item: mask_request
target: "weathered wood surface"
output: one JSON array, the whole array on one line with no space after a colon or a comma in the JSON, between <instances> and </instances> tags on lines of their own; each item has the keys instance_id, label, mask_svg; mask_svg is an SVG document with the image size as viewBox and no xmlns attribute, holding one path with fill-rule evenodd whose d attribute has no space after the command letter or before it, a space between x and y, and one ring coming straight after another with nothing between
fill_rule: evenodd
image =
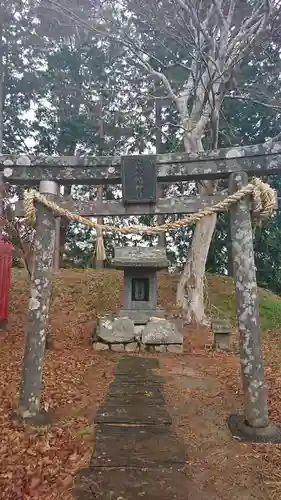
<instances>
[{"instance_id":1,"label":"weathered wood surface","mask_svg":"<svg viewBox=\"0 0 281 500\"><path fill-rule=\"evenodd\" d=\"M123 201L125 205L134 204L142 204L155 203L157 196L157 159L156 155L136 155L132 156L125 156L121 158L122 190Z\"/></svg>"},{"instance_id":2,"label":"weathered wood surface","mask_svg":"<svg viewBox=\"0 0 281 500\"><path fill-rule=\"evenodd\" d=\"M34 247L34 271L31 280L30 296L28 310L24 356L23 360L18 413L24 419L28 419L36 416L40 409L40 405L45 348L48 326L49 305L51 296L53 263L55 242L55 219L50 211L46 209L43 205L38 205L36 225L36 235ZM45 190L44 193L51 199L55 199L57 195L47 194Z\"/></svg>"},{"instance_id":3,"label":"weathered wood surface","mask_svg":"<svg viewBox=\"0 0 281 500\"><path fill-rule=\"evenodd\" d=\"M98 260L97 247L98 238L97 240L96 238L96 244L95 263L96 269L100 269L104 267L104 261L102 260ZM103 186L101 185L102 186L98 186L97 193L97 203L98 203L102 204L103 196ZM103 224L103 217L102 217L99 215L97 219L97 223L101 225ZM102 236L102 231L99 229L97 229L97 238L101 236Z\"/></svg>"},{"instance_id":4,"label":"weathered wood surface","mask_svg":"<svg viewBox=\"0 0 281 500\"><path fill-rule=\"evenodd\" d=\"M212 196L206 196L202 198L198 196L159 199L155 205L132 205L124 206L122 201L106 201L102 202L97 200L90 201L76 200L68 198L61 198L58 202L60 206L72 212L85 216L124 216L150 214L188 214L196 212L206 207L211 206L224 199L228 195L223 193ZM15 216L20 217L24 216L23 206L23 202L21 201L15 203Z\"/></svg>"},{"instance_id":5,"label":"weathered wood surface","mask_svg":"<svg viewBox=\"0 0 281 500\"><path fill-rule=\"evenodd\" d=\"M230 212L232 247L233 268L235 284L237 311L237 318L239 334L240 357L243 389L244 393L244 417L249 426L255 428L265 428L269 423L267 400L267 393L264 375L260 328L258 297L254 256L252 228L249 199L246 198L233 206ZM248 181L247 175L243 172L231 176L229 186L231 193L242 188Z\"/></svg>"},{"instance_id":6,"label":"weathered wood surface","mask_svg":"<svg viewBox=\"0 0 281 500\"><path fill-rule=\"evenodd\" d=\"M224 149L208 152L197 155L190 155L186 153L169 153L156 155L157 163L157 178L159 182L174 182L182 180L220 178L228 177L229 174L244 171L249 174L270 174L281 170L281 143L273 143L269 141L261 145ZM3 170L5 179L13 184L28 184L33 185L42 180L55 180L61 184L108 184L121 183L121 157L71 157L63 156L59 157L39 156L0 155L0 170Z\"/></svg>"}]
</instances>

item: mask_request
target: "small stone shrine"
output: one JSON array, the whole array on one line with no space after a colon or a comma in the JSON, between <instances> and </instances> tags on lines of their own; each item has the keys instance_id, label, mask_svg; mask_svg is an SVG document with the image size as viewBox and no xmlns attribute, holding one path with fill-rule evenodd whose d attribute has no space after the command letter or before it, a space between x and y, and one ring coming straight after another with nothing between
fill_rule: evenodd
<instances>
[{"instance_id":1,"label":"small stone shrine","mask_svg":"<svg viewBox=\"0 0 281 500\"><path fill-rule=\"evenodd\" d=\"M227 320L213 320L211 325L212 333L213 331L214 339L213 346L216 351L230 351L231 349L231 340L232 328L230 322Z\"/></svg>"},{"instance_id":2,"label":"small stone shrine","mask_svg":"<svg viewBox=\"0 0 281 500\"><path fill-rule=\"evenodd\" d=\"M156 275L157 271L169 267L164 247L124 247L116 248L112 266L117 269L124 271L124 286L123 309L119 311L118 317L105 316L99 318L95 338L95 350L102 350L111 349L115 351L123 351L132 352L136 351L177 352L183 352L183 335L178 331L175 321L166 319L164 311L157 306L157 286Z\"/></svg>"},{"instance_id":3,"label":"small stone shrine","mask_svg":"<svg viewBox=\"0 0 281 500\"><path fill-rule=\"evenodd\" d=\"M114 268L124 271L124 290L123 305L124 309L120 311L119 316L128 316L133 320L135 324L145 324L150 316L164 317L164 313L162 309L157 309L157 289L156 274L158 270L167 269L169 264L164 247L124 247L122 248L116 248L114 258L112 264Z\"/></svg>"}]
</instances>

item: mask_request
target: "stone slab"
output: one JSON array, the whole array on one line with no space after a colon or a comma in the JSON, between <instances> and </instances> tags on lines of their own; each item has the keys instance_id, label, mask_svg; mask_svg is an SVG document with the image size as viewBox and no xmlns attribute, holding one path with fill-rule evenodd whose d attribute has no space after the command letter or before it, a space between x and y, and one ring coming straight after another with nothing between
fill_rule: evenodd
<instances>
[{"instance_id":1,"label":"stone slab","mask_svg":"<svg viewBox=\"0 0 281 500\"><path fill-rule=\"evenodd\" d=\"M157 384L160 388L163 383L163 378L156 375L152 372L153 369L157 369L159 366L159 361L156 359L141 357L128 357L121 359L117 365L114 371L116 377L114 381L114 385L121 384L131 384L135 386L143 384L143 386L149 385L153 385Z\"/></svg>"},{"instance_id":2,"label":"stone slab","mask_svg":"<svg viewBox=\"0 0 281 500\"><path fill-rule=\"evenodd\" d=\"M164 427L161 428L152 426L144 427L120 427L107 425L109 426L97 426L96 431L96 440L95 453L91 461L91 465L100 466L123 467L127 466L132 467L145 467L161 465L176 463L187 463L186 447L170 432Z\"/></svg>"},{"instance_id":3,"label":"stone slab","mask_svg":"<svg viewBox=\"0 0 281 500\"><path fill-rule=\"evenodd\" d=\"M183 341L183 336L178 330L175 322L167 320L152 320L147 323L142 333L142 343L146 345L157 345L161 344L165 345L172 344L181 344Z\"/></svg>"},{"instance_id":4,"label":"stone slab","mask_svg":"<svg viewBox=\"0 0 281 500\"><path fill-rule=\"evenodd\" d=\"M151 358L139 357L124 357L119 361L115 370L115 374L124 373L125 371L129 374L130 372L134 373L139 372L145 372L150 371L159 367L159 360Z\"/></svg>"},{"instance_id":5,"label":"stone slab","mask_svg":"<svg viewBox=\"0 0 281 500\"><path fill-rule=\"evenodd\" d=\"M163 247L143 247L139 246L131 247L127 246L125 247L114 247L114 256L111 262L111 266L123 269L131 268L135 269L139 267L149 269L163 269L169 267L169 262L166 255L166 249Z\"/></svg>"},{"instance_id":6,"label":"stone slab","mask_svg":"<svg viewBox=\"0 0 281 500\"><path fill-rule=\"evenodd\" d=\"M95 423L100 424L127 424L158 425L171 425L172 420L164 405L149 405L145 406L142 404L136 405L138 404L130 405L132 404L122 405L114 404L113 400L111 404L107 404L97 410L95 418Z\"/></svg>"},{"instance_id":7,"label":"stone slab","mask_svg":"<svg viewBox=\"0 0 281 500\"><path fill-rule=\"evenodd\" d=\"M127 317L131 319L134 323L136 325L144 325L149 321L151 317L157 317L161 318L165 317L165 311L161 309L141 310L129 310L123 309L118 312L118 317Z\"/></svg>"},{"instance_id":8,"label":"stone slab","mask_svg":"<svg viewBox=\"0 0 281 500\"><path fill-rule=\"evenodd\" d=\"M111 318L106 316L99 318L97 327L96 332L96 337L104 342L111 344L122 343L126 343L133 342L135 339L134 325L133 321L127 318Z\"/></svg>"},{"instance_id":9,"label":"stone slab","mask_svg":"<svg viewBox=\"0 0 281 500\"><path fill-rule=\"evenodd\" d=\"M162 379L160 377L156 378L151 375L146 376L141 374L137 375L133 377L124 373L125 374L120 374L118 375L118 379L113 382L116 385L123 385L121 384L131 385L132 383L135 385L147 385L163 387Z\"/></svg>"},{"instance_id":10,"label":"stone slab","mask_svg":"<svg viewBox=\"0 0 281 500\"><path fill-rule=\"evenodd\" d=\"M155 398L154 392L144 389L143 393L139 394L134 393L128 394L108 394L105 399L104 406L108 405L112 406L113 404L118 406L127 405L139 405L137 406L144 405L144 406L151 405L165 405L165 400L164 395L159 392Z\"/></svg>"},{"instance_id":11,"label":"stone slab","mask_svg":"<svg viewBox=\"0 0 281 500\"><path fill-rule=\"evenodd\" d=\"M139 394L140 395L144 395L147 391L151 397L156 398L163 394L163 387L162 387L155 383L153 384L150 383L145 385L141 384L136 384L130 380L126 380L125 383L119 384L112 383L109 387L108 397L115 397L115 395L118 395L126 397L127 396Z\"/></svg>"},{"instance_id":12,"label":"stone slab","mask_svg":"<svg viewBox=\"0 0 281 500\"><path fill-rule=\"evenodd\" d=\"M99 468L93 467L86 469L80 473L76 480L75 495L78 500L135 500L139 499L152 500L187 500L188 496L188 480L182 466L173 465L173 466L154 469L140 468L141 469L113 468Z\"/></svg>"},{"instance_id":13,"label":"stone slab","mask_svg":"<svg viewBox=\"0 0 281 500\"><path fill-rule=\"evenodd\" d=\"M163 381L162 377L157 377L150 374L147 375L139 373L141 374L127 375L126 373L120 374L116 375L115 383L121 384L125 383L132 382L136 384L144 384L142 385L151 384L157 384L161 387L163 385Z\"/></svg>"}]
</instances>

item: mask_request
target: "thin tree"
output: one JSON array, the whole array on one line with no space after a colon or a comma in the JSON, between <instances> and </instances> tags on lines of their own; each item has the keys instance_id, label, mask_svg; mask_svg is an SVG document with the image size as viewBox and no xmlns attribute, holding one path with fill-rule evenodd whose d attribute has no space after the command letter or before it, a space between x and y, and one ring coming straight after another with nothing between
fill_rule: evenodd
<instances>
[{"instance_id":1,"label":"thin tree","mask_svg":"<svg viewBox=\"0 0 281 500\"><path fill-rule=\"evenodd\" d=\"M261 41L270 43L270 24L279 9L279 1L261 0L254 1L228 0L128 0L117 2L104 2L104 8L99 17L91 19L82 16L71 0L49 0L49 4L56 13L69 18L104 38L113 39L126 48L124 56L133 64L145 71L147 75L161 82L164 97L169 97L177 109L185 153L196 156L204 151L204 139L208 130L212 132L212 146L215 150L218 146L219 121L221 106L225 95L232 96L235 85L235 73L239 68L241 63ZM216 223L216 214L202 219L196 226L189 252L177 290L177 303L183 310L186 321L203 322L205 318L204 303L204 275L209 248ZM198 182L198 190L201 195L212 194L217 190L217 184L211 181ZM96 4L92 1L93 11Z\"/></svg>"}]
</instances>

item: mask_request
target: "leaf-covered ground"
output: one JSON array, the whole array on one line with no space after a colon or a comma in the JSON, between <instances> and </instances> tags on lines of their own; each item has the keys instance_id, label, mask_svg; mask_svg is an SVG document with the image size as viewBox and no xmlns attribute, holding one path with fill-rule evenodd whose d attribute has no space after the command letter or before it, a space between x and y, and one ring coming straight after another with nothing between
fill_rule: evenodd
<instances>
[{"instance_id":1,"label":"leaf-covered ground","mask_svg":"<svg viewBox=\"0 0 281 500\"><path fill-rule=\"evenodd\" d=\"M63 271L55 276L52 303L50 333L53 347L47 350L45 363L43 405L54 413L53 425L42 429L12 425L10 417L12 405L17 401L24 341L24 331L29 282L25 272L14 270L12 283L9 328L0 341L0 499L7 500L73 500L71 490L75 473L88 463L94 447L94 430L92 425L95 409L101 402L113 377L113 371L119 355L111 353L94 353L90 340L97 314L118 310L121 304L122 275L115 271ZM186 330L186 353L182 356L161 356L162 371L166 381L166 395L176 430L186 440L190 453L191 489L203 488L198 499L281 499L281 446L247 446L237 443L228 436L224 418L230 410L241 406L242 398L239 380L239 359L232 354L218 355L203 347L210 341L208 330ZM267 381L269 386L271 420L281 424L281 342L279 338L279 326L281 322L281 300L268 292L260 291L260 299ZM235 325L235 301L232 281L225 278L208 277L208 305L213 315L230 317ZM159 295L161 304L169 311L173 311L177 277L163 273L159 277ZM202 422L208 422L208 433L204 435ZM192 374L181 373L187 367L192 368ZM190 377L197 379L197 385L190 382ZM253 496L250 491L262 492ZM217 432L219 420L221 433Z\"/></svg>"}]
</instances>

